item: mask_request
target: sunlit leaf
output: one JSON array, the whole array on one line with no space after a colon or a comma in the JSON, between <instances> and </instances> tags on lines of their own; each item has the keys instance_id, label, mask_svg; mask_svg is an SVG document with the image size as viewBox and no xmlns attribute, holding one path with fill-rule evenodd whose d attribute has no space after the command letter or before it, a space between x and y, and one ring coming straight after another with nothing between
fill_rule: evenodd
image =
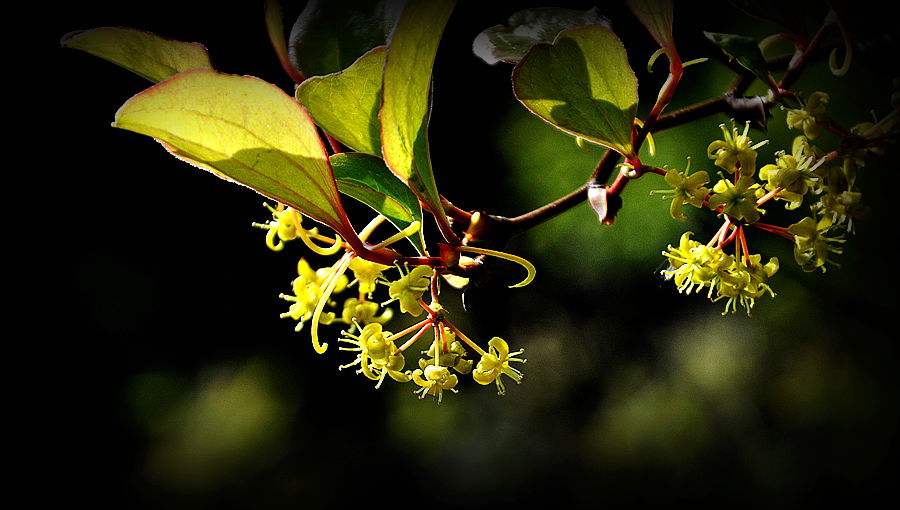
<instances>
[{"instance_id":1,"label":"sunlit leaf","mask_svg":"<svg viewBox=\"0 0 900 510\"><path fill-rule=\"evenodd\" d=\"M294 24L289 39L289 54L294 65L307 77L330 74L346 68L372 48L385 44L396 22L401 2L394 0L310 0Z\"/></svg>"},{"instance_id":2,"label":"sunlit leaf","mask_svg":"<svg viewBox=\"0 0 900 510\"><path fill-rule=\"evenodd\" d=\"M175 154L204 168L209 168L272 199L289 205L344 234L348 223L342 208L327 155L311 119L303 108L277 87L254 77L229 75L209 70L195 70L177 75L132 97L116 113L114 126L150 136L166 143Z\"/></svg>"},{"instance_id":3,"label":"sunlit leaf","mask_svg":"<svg viewBox=\"0 0 900 510\"><path fill-rule=\"evenodd\" d=\"M307 79L297 88L296 97L308 110L318 125L345 145L356 151L381 157L381 127L378 117L382 94L382 75L385 58L385 46L380 46L366 53L347 69L336 73Z\"/></svg>"},{"instance_id":4,"label":"sunlit leaf","mask_svg":"<svg viewBox=\"0 0 900 510\"><path fill-rule=\"evenodd\" d=\"M743 67L750 71L764 82L768 81L768 73L766 61L760 49L756 40L750 37L731 34L726 34L709 32L703 31L706 38L720 48L730 59L734 59Z\"/></svg>"},{"instance_id":5,"label":"sunlit leaf","mask_svg":"<svg viewBox=\"0 0 900 510\"><path fill-rule=\"evenodd\" d=\"M663 48L669 51L675 48L672 30L673 20L673 6L671 0L629 0L628 5L634 14L645 27L657 43Z\"/></svg>"},{"instance_id":6,"label":"sunlit leaf","mask_svg":"<svg viewBox=\"0 0 900 510\"><path fill-rule=\"evenodd\" d=\"M382 149L385 162L394 173L407 182L414 192L422 198L432 211L443 211L433 175L427 133L430 110L431 73L441 35L455 4L454 0L408 0L390 42L384 71L383 102L380 116L382 127Z\"/></svg>"},{"instance_id":7,"label":"sunlit leaf","mask_svg":"<svg viewBox=\"0 0 900 510\"><path fill-rule=\"evenodd\" d=\"M609 29L595 24L561 32L553 45L545 44L537 45L522 59L513 71L513 86L516 97L528 109L540 118L561 130L628 155L632 152L630 136L638 99L636 78L629 64L623 43Z\"/></svg>"},{"instance_id":8,"label":"sunlit leaf","mask_svg":"<svg viewBox=\"0 0 900 510\"><path fill-rule=\"evenodd\" d=\"M520 61L531 47L540 43L552 43L561 31L583 25L598 24L608 26L608 20L600 15L597 8L592 8L586 11L562 8L548 7L521 10L511 15L506 25L497 25L480 32L473 44L473 52L487 63L493 65L500 61L514 64Z\"/></svg>"},{"instance_id":9,"label":"sunlit leaf","mask_svg":"<svg viewBox=\"0 0 900 510\"><path fill-rule=\"evenodd\" d=\"M339 191L363 203L384 216L399 230L407 227L414 221L422 222L422 211L418 199L414 193L388 169L380 158L360 153L340 153L331 156L330 159ZM425 250L420 231L409 239L421 254Z\"/></svg>"},{"instance_id":10,"label":"sunlit leaf","mask_svg":"<svg viewBox=\"0 0 900 510\"><path fill-rule=\"evenodd\" d=\"M205 69L212 69L206 49L203 45L166 39L151 33L127 28L103 27L90 30L73 32L65 35L61 41L62 46L81 50L116 64L154 82L161 81L183 71L200 68Z\"/></svg>"}]
</instances>

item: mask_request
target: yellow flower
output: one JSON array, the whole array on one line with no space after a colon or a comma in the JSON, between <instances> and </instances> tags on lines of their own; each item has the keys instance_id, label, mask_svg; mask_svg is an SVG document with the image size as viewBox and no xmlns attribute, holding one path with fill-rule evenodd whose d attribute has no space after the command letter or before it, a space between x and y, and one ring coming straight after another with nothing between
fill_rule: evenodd
<instances>
[{"instance_id":1,"label":"yellow flower","mask_svg":"<svg viewBox=\"0 0 900 510\"><path fill-rule=\"evenodd\" d=\"M336 254L344 244L339 236L331 239L319 235L317 227L309 230L304 229L302 225L302 216L299 211L279 203L274 208L270 205L262 204L272 213L272 220L265 223L252 223L252 226L267 230L266 245L274 251L282 251L285 242L299 238L309 249L318 254L326 256ZM331 241L331 246L325 247L313 243L312 237L317 237Z\"/></svg>"},{"instance_id":2,"label":"yellow flower","mask_svg":"<svg viewBox=\"0 0 900 510\"><path fill-rule=\"evenodd\" d=\"M344 333L345 338L340 338L338 342L346 343L353 347L339 347L339 350L357 352L357 356L351 363L339 366L339 371L360 364L360 369L356 374L361 374L373 381L377 381L376 388L380 387L386 376L390 376L394 380L400 382L409 382L411 373L402 371L405 364L405 358L395 345L390 333L382 330L382 325L378 323L371 323L362 328L358 336L346 331Z\"/></svg>"},{"instance_id":3,"label":"yellow flower","mask_svg":"<svg viewBox=\"0 0 900 510\"><path fill-rule=\"evenodd\" d=\"M391 267L362 259L358 257L353 259L350 263L349 268L354 274L355 280L359 285L359 293L370 296L375 291L377 281L381 276L383 271Z\"/></svg>"},{"instance_id":4,"label":"yellow flower","mask_svg":"<svg viewBox=\"0 0 900 510\"><path fill-rule=\"evenodd\" d=\"M434 270L430 267L426 266L417 266L407 273L404 274L403 268L398 267L401 273L401 278L389 284L389 295L391 299L384 304L399 300L401 312L417 317L421 315L423 310L419 302L423 293L429 288L431 279L434 274Z\"/></svg>"},{"instance_id":5,"label":"yellow flower","mask_svg":"<svg viewBox=\"0 0 900 510\"><path fill-rule=\"evenodd\" d=\"M441 351L437 357L437 365L451 368L462 374L468 374L472 369L473 361L465 358L467 352L461 343L455 339L455 334L448 328L444 325L443 330L443 344L450 344L446 352ZM428 357L419 359L419 365L422 370L426 369L429 365L434 364L435 358L436 344L432 343L428 351L421 351Z\"/></svg>"},{"instance_id":6,"label":"yellow flower","mask_svg":"<svg viewBox=\"0 0 900 510\"><path fill-rule=\"evenodd\" d=\"M314 271L305 259L301 258L297 265L298 276L293 280L292 285L293 295L279 294L280 298L291 303L288 311L280 315L281 318L289 318L299 322L294 329L299 332L306 322L313 316L316 305L323 295L324 289L334 272L334 268L324 268ZM333 292L338 293L345 289L347 285L347 277L341 274L336 280ZM335 314L330 312L322 315L318 322L328 324L334 320Z\"/></svg>"},{"instance_id":7,"label":"yellow flower","mask_svg":"<svg viewBox=\"0 0 900 510\"><path fill-rule=\"evenodd\" d=\"M489 353L484 353L473 372L473 379L480 384L485 385L495 382L500 395L505 394L505 386L500 377L505 374L517 383L521 382L523 376L522 372L510 366L510 362L518 362L525 363L526 359L516 357L524 352L523 349L510 353L508 345L501 337L493 337L489 342Z\"/></svg>"},{"instance_id":8,"label":"yellow flower","mask_svg":"<svg viewBox=\"0 0 900 510\"><path fill-rule=\"evenodd\" d=\"M343 310L341 316L341 321L345 323L353 326L352 331L359 323L366 325L373 323L385 324L392 318L393 314L392 309L386 308L381 315L377 315L380 307L377 303L369 301L362 301L356 298L348 298L344 303Z\"/></svg>"},{"instance_id":9,"label":"yellow flower","mask_svg":"<svg viewBox=\"0 0 900 510\"><path fill-rule=\"evenodd\" d=\"M751 139L747 136L750 123L747 122L742 134L738 134L737 128L733 127L730 133L726 128L724 124L720 124L724 139L712 142L708 147L708 158L715 160L716 165L730 173L735 173L739 168L742 176L751 176L755 172L757 155L756 150L766 144L768 140L763 141L754 145Z\"/></svg>"},{"instance_id":10,"label":"yellow flower","mask_svg":"<svg viewBox=\"0 0 900 510\"><path fill-rule=\"evenodd\" d=\"M709 287L711 292L717 281L719 268L724 264L727 268L731 261L731 257L727 255L720 249L702 244L690 239L692 232L685 232L681 237L678 248L669 245L667 251L662 253L670 261L670 268L660 273L668 280L674 278L674 282L678 291L689 294L696 289L697 292L704 287Z\"/></svg>"},{"instance_id":11,"label":"yellow flower","mask_svg":"<svg viewBox=\"0 0 900 510\"><path fill-rule=\"evenodd\" d=\"M285 242L293 240L298 237L298 230L301 229L302 217L300 213L294 209L283 204L279 203L274 208L268 204L263 204L272 213L272 220L262 224L258 223L251 224L256 227L268 230L266 237L266 245L274 251L282 251Z\"/></svg>"},{"instance_id":12,"label":"yellow flower","mask_svg":"<svg viewBox=\"0 0 900 510\"><path fill-rule=\"evenodd\" d=\"M828 94L823 92L814 92L808 99L802 109L788 109L786 116L786 123L789 128L802 130L805 136L811 140L815 139L821 133L821 128L817 122L817 118L825 114L827 104L829 100Z\"/></svg>"},{"instance_id":13,"label":"yellow flower","mask_svg":"<svg viewBox=\"0 0 900 510\"><path fill-rule=\"evenodd\" d=\"M779 260L773 257L764 266L761 262L761 255L755 254L749 256L746 263L734 259L732 263L725 271L721 272L716 289L718 296L712 301L726 300L724 315L730 311L734 314L739 304L745 308L748 315L755 304L755 301L767 293L773 298L776 294L766 282L779 270Z\"/></svg>"},{"instance_id":14,"label":"yellow flower","mask_svg":"<svg viewBox=\"0 0 900 510\"><path fill-rule=\"evenodd\" d=\"M455 387L458 383L458 378L455 374L451 374L447 368L433 365L428 365L424 370L416 369L412 374L412 380L421 388L415 392L422 398L428 395L436 397L439 403L442 401L443 391L448 390L457 393Z\"/></svg>"}]
</instances>

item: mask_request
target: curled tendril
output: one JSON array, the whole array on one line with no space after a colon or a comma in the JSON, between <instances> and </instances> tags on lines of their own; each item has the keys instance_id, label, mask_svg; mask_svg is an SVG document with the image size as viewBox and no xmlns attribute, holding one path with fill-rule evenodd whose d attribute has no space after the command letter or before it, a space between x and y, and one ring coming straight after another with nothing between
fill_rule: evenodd
<instances>
[{"instance_id":1,"label":"curled tendril","mask_svg":"<svg viewBox=\"0 0 900 510\"><path fill-rule=\"evenodd\" d=\"M658 58L666 53L664 48L659 48L653 53L648 61L647 66L647 72L652 74L652 68Z\"/></svg>"},{"instance_id":2,"label":"curled tendril","mask_svg":"<svg viewBox=\"0 0 900 510\"><path fill-rule=\"evenodd\" d=\"M833 49L830 54L829 61L829 67L833 75L840 77L845 75L849 70L850 65L852 58L852 46L849 41L843 29L841 29L844 40L845 50L845 56L843 64L839 67L837 65L837 48Z\"/></svg>"},{"instance_id":3,"label":"curled tendril","mask_svg":"<svg viewBox=\"0 0 900 510\"><path fill-rule=\"evenodd\" d=\"M660 48L653 53L648 61L647 66L647 72L652 74L652 68L659 57L665 54L667 55L665 48ZM703 63L709 60L703 56L702 58L693 59L689 61L682 63L682 69L692 65Z\"/></svg>"},{"instance_id":4,"label":"curled tendril","mask_svg":"<svg viewBox=\"0 0 900 510\"><path fill-rule=\"evenodd\" d=\"M298 236L302 241L310 250L319 255L328 256L335 254L343 247L343 241L340 236L336 235L333 244L328 247L323 247L315 243L311 238L309 234L314 231L307 232L304 228L298 228L297 232Z\"/></svg>"},{"instance_id":5,"label":"curled tendril","mask_svg":"<svg viewBox=\"0 0 900 510\"><path fill-rule=\"evenodd\" d=\"M358 236L361 241L366 241L373 232L379 226L386 220L385 216L379 214L368 223L360 232Z\"/></svg>"},{"instance_id":6,"label":"curled tendril","mask_svg":"<svg viewBox=\"0 0 900 510\"><path fill-rule=\"evenodd\" d=\"M655 156L656 150L655 142L651 133L648 131L646 135L646 139L648 144L648 148L650 156ZM639 118L634 118L634 123L640 128L644 128L644 124Z\"/></svg>"},{"instance_id":7,"label":"curled tendril","mask_svg":"<svg viewBox=\"0 0 900 510\"><path fill-rule=\"evenodd\" d=\"M700 57L702 58L698 58L687 61L682 64L682 68L685 68L690 66L707 62L709 59L705 57Z\"/></svg>"},{"instance_id":8,"label":"curled tendril","mask_svg":"<svg viewBox=\"0 0 900 510\"><path fill-rule=\"evenodd\" d=\"M373 249L378 249L383 248L398 241L406 238L420 231L421 225L420 221L413 221L412 223L402 230L389 237L383 241L374 246Z\"/></svg>"},{"instance_id":9,"label":"curled tendril","mask_svg":"<svg viewBox=\"0 0 900 510\"><path fill-rule=\"evenodd\" d=\"M318 332L319 320L331 294L333 292L339 277L345 273L353 257L352 253L346 253L336 264L335 269L332 274L326 282L321 296L319 299L312 317L311 337L314 350L319 354L324 354L328 347L327 343L320 344L318 336Z\"/></svg>"},{"instance_id":10,"label":"curled tendril","mask_svg":"<svg viewBox=\"0 0 900 510\"><path fill-rule=\"evenodd\" d=\"M459 251L491 256L510 261L520 265L527 271L526 277L520 282L509 286L509 288L517 288L526 286L532 282L536 274L536 270L533 264L524 258L504 252L483 248L467 246L463 245L458 247Z\"/></svg>"},{"instance_id":11,"label":"curled tendril","mask_svg":"<svg viewBox=\"0 0 900 510\"><path fill-rule=\"evenodd\" d=\"M830 10L828 14L827 20L837 25L840 32L845 52L845 56L842 65L838 66L837 61L837 48L832 50L829 57L829 67L832 74L839 77L844 75L848 72L852 58L852 42L849 34L840 20L834 10Z\"/></svg>"},{"instance_id":12,"label":"curled tendril","mask_svg":"<svg viewBox=\"0 0 900 510\"><path fill-rule=\"evenodd\" d=\"M761 54L765 55L768 49L774 44L781 42L790 42L790 40L786 34L778 32L770 35L764 38L759 42L758 46Z\"/></svg>"}]
</instances>

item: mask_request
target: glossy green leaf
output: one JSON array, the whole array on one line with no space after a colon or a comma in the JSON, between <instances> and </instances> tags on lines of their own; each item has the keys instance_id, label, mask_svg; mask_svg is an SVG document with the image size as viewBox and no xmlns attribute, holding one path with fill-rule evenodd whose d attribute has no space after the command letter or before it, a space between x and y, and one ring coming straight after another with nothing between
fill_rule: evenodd
<instances>
[{"instance_id":1,"label":"glossy green leaf","mask_svg":"<svg viewBox=\"0 0 900 510\"><path fill-rule=\"evenodd\" d=\"M363 203L384 216L399 230L407 227L414 221L422 222L422 211L417 196L389 170L381 159L367 154L355 153L340 153L332 155L330 159L339 191ZM419 253L424 253L424 245L420 231L409 239Z\"/></svg>"},{"instance_id":2,"label":"glossy green leaf","mask_svg":"<svg viewBox=\"0 0 900 510\"><path fill-rule=\"evenodd\" d=\"M661 47L669 51L675 48L672 30L673 30L673 6L671 0L628 0L628 6L634 14L645 27L654 39Z\"/></svg>"},{"instance_id":3,"label":"glossy green leaf","mask_svg":"<svg viewBox=\"0 0 900 510\"><path fill-rule=\"evenodd\" d=\"M473 52L488 64L493 65L500 61L514 64L520 61L532 46L541 43L552 43L561 31L579 26L595 24L609 26L608 22L595 7L585 11L563 8L547 7L527 9L514 13L509 19L506 25L496 25L481 32L476 38L473 44Z\"/></svg>"},{"instance_id":4,"label":"glossy green leaf","mask_svg":"<svg viewBox=\"0 0 900 510\"><path fill-rule=\"evenodd\" d=\"M346 235L349 224L343 211L327 155L312 120L299 104L277 87L254 77L230 75L208 70L195 70L179 74L132 97L116 113L114 126L149 136L164 142L175 155L253 189L269 198L286 204Z\"/></svg>"},{"instance_id":5,"label":"glossy green leaf","mask_svg":"<svg viewBox=\"0 0 900 510\"><path fill-rule=\"evenodd\" d=\"M519 63L513 71L513 87L516 97L526 108L546 122L563 131L627 155L632 152L630 137L638 99L636 77L629 65L625 49L618 37L605 27L593 25L563 31L552 45L544 44L535 46Z\"/></svg>"},{"instance_id":6,"label":"glossy green leaf","mask_svg":"<svg viewBox=\"0 0 900 510\"><path fill-rule=\"evenodd\" d=\"M294 24L289 39L289 54L294 65L307 77L330 74L347 68L365 53L375 47L386 43L399 15L399 2L395 0L310 0Z\"/></svg>"},{"instance_id":7,"label":"glossy green leaf","mask_svg":"<svg viewBox=\"0 0 900 510\"><path fill-rule=\"evenodd\" d=\"M766 61L760 49L756 40L750 37L731 34L727 34L708 32L704 32L705 37L721 49L730 59L734 59L743 67L750 71L764 82L768 82L768 73Z\"/></svg>"},{"instance_id":8,"label":"glossy green leaf","mask_svg":"<svg viewBox=\"0 0 900 510\"><path fill-rule=\"evenodd\" d=\"M328 75L309 78L298 87L296 93L297 98L308 110L318 125L345 145L356 151L381 157L381 125L378 118L382 95L382 75L385 58L385 47L381 46L373 49L365 54L347 69Z\"/></svg>"},{"instance_id":9,"label":"glossy green leaf","mask_svg":"<svg viewBox=\"0 0 900 510\"><path fill-rule=\"evenodd\" d=\"M406 182L415 193L434 211L443 211L433 174L427 135L430 107L431 74L441 34L455 4L454 0L408 0L389 45L384 72L383 101L380 117L382 128L382 150L385 162L394 173Z\"/></svg>"},{"instance_id":10,"label":"glossy green leaf","mask_svg":"<svg viewBox=\"0 0 900 510\"><path fill-rule=\"evenodd\" d=\"M61 41L62 46L81 50L116 64L154 82L161 81L183 71L200 68L205 69L212 69L206 48L202 44L184 42L166 39L151 33L127 28L103 27L90 30L73 32L65 35Z\"/></svg>"}]
</instances>

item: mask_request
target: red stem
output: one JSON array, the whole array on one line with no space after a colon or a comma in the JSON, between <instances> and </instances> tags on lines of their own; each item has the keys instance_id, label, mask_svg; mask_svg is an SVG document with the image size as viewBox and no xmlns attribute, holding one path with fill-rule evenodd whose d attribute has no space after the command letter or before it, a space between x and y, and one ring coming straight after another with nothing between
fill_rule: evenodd
<instances>
[{"instance_id":1,"label":"red stem","mask_svg":"<svg viewBox=\"0 0 900 510\"><path fill-rule=\"evenodd\" d=\"M748 244L744 232L742 224L741 226L738 226L738 236L740 240L743 251L743 256L745 263L749 263L750 259L750 253L748 248Z\"/></svg>"},{"instance_id":2,"label":"red stem","mask_svg":"<svg viewBox=\"0 0 900 510\"><path fill-rule=\"evenodd\" d=\"M326 139L331 149L333 154L338 154L344 152L343 148L339 142L329 134L323 130Z\"/></svg>"}]
</instances>

